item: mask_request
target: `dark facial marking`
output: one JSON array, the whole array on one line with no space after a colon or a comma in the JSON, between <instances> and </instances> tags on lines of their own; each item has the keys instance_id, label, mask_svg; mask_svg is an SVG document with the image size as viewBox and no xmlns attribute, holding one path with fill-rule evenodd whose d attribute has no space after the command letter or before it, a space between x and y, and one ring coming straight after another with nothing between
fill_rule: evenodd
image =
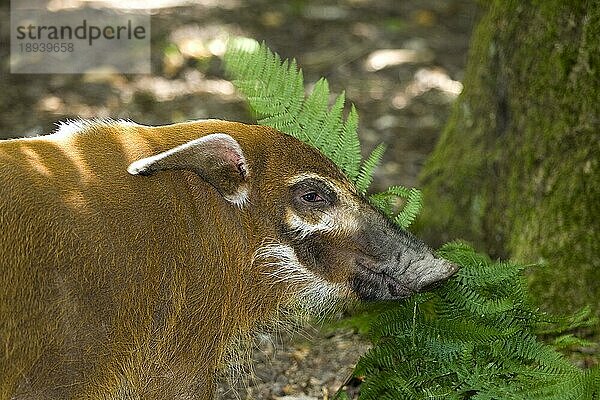
<instances>
[{"instance_id":1,"label":"dark facial marking","mask_svg":"<svg viewBox=\"0 0 600 400\"><path fill-rule=\"evenodd\" d=\"M295 237L291 236L289 238L291 244L295 250L298 258L300 262L312 271L322 273L320 274L326 273L325 267L330 264L328 248L321 234L315 233L308 236L301 240L297 240Z\"/></svg>"}]
</instances>

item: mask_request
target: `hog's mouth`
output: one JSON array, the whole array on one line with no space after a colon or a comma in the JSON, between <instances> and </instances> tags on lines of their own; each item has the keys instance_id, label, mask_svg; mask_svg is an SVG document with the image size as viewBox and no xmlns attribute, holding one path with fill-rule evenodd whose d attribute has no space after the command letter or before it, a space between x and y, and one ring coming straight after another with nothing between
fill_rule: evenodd
<instances>
[{"instance_id":1,"label":"hog's mouth","mask_svg":"<svg viewBox=\"0 0 600 400\"><path fill-rule=\"evenodd\" d=\"M364 299L371 300L402 299L411 296L417 292L409 287L409 286L385 271L378 271L362 262L358 261L356 263L360 272L357 277L357 282L355 285L355 289L360 297Z\"/></svg>"}]
</instances>

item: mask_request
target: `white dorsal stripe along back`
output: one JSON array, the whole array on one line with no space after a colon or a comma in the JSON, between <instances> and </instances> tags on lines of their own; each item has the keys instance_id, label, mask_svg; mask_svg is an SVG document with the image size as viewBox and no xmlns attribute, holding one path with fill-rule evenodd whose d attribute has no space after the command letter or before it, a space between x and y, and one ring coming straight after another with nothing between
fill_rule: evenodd
<instances>
[{"instance_id":1,"label":"white dorsal stripe along back","mask_svg":"<svg viewBox=\"0 0 600 400\"><path fill-rule=\"evenodd\" d=\"M114 120L107 118L98 118L96 119L87 120L77 119L57 122L57 130L52 134L57 137L67 137L82 133L89 129L96 129L102 127L129 128L127 127L145 126L131 121L122 119Z\"/></svg>"}]
</instances>

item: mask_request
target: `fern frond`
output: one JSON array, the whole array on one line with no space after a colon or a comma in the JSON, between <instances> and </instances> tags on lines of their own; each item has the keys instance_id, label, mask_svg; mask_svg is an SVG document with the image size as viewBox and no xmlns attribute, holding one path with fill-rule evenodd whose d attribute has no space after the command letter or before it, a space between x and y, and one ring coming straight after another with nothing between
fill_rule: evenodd
<instances>
[{"instance_id":1,"label":"fern frond","mask_svg":"<svg viewBox=\"0 0 600 400\"><path fill-rule=\"evenodd\" d=\"M352 104L348 116L344 120L345 97L343 93L338 96L330 108L329 103L330 90L327 80L322 78L317 82L309 95L305 97L302 71L298 68L295 60L282 60L264 44L253 43L246 39L231 40L224 58L226 72L232 79L233 84L247 99L260 124L271 126L311 145L318 149L335 163L357 186L361 193L365 193L372 180L373 173L383 153L383 147L379 146L367 160L363 162L358 134L358 113Z\"/></svg>"},{"instance_id":2,"label":"fern frond","mask_svg":"<svg viewBox=\"0 0 600 400\"><path fill-rule=\"evenodd\" d=\"M374 149L366 160L362 164L356 181L356 185L358 190L361 194L365 194L372 181L373 175L376 168L378 166L385 151L386 147L384 143L381 143Z\"/></svg>"},{"instance_id":3,"label":"fern frond","mask_svg":"<svg viewBox=\"0 0 600 400\"><path fill-rule=\"evenodd\" d=\"M574 327L590 324L593 320L585 310L571 318L556 318L541 312L529 302L521 264L496 262L461 243L452 243L442 247L437 254L463 267L450 281L433 293L415 296L376 316L369 327L374 346L357 364L355 374L365 378L360 393L360 400L435 399L600 399L600 367L585 372L577 368L553 348L538 339L539 332L566 332ZM318 80L309 96L305 95L303 74L294 60L283 60L264 45L248 40L232 40L224 59L226 68L238 90L244 94L261 124L272 126L315 147L332 160L356 185L360 193L366 193L375 169L383 154L383 145L378 146L363 162L358 137L358 114L353 105L344 119L345 97L343 93L337 97L330 108L330 87L325 79ZM421 209L421 193L417 190L393 185L385 191L368 196L371 203L391 218L397 225L406 229L413 221ZM565 345L583 343L569 334L564 334L558 344Z\"/></svg>"},{"instance_id":4,"label":"fern frond","mask_svg":"<svg viewBox=\"0 0 600 400\"><path fill-rule=\"evenodd\" d=\"M338 138L341 134L343 127L343 115L345 104L345 93L343 92L338 95L327 115L322 127L322 131L328 134L325 136L326 140L322 144L323 154L333 154L336 142L335 140L328 140L331 138Z\"/></svg>"},{"instance_id":5,"label":"fern frond","mask_svg":"<svg viewBox=\"0 0 600 400\"><path fill-rule=\"evenodd\" d=\"M326 133L322 131L322 126L328 112L329 94L329 86L327 80L321 78L315 85L312 92L305 100L301 111L298 116L298 122L306 134L307 138L306 141L314 147L319 149L323 149L323 142L326 141Z\"/></svg>"},{"instance_id":6,"label":"fern frond","mask_svg":"<svg viewBox=\"0 0 600 400\"><path fill-rule=\"evenodd\" d=\"M361 164L360 143L359 144L357 129L358 129L359 117L355 107L352 105L347 118L343 126L342 131L337 141L336 146L331 156L333 161L337 164L342 166L342 169L351 180L355 181Z\"/></svg>"},{"instance_id":7,"label":"fern frond","mask_svg":"<svg viewBox=\"0 0 600 400\"><path fill-rule=\"evenodd\" d=\"M422 196L420 191L414 188L410 189L400 186L392 186L385 191L371 195L369 198L374 206L378 208L391 218L398 225L405 229L409 227L419 213L422 206ZM394 214L394 203L399 199L405 199L405 204L402 210L395 215Z\"/></svg>"},{"instance_id":8,"label":"fern frond","mask_svg":"<svg viewBox=\"0 0 600 400\"><path fill-rule=\"evenodd\" d=\"M396 217L394 221L399 225L405 229L409 227L419 213L422 207L422 197L421 192L417 189L411 188L404 208Z\"/></svg>"},{"instance_id":9,"label":"fern frond","mask_svg":"<svg viewBox=\"0 0 600 400\"><path fill-rule=\"evenodd\" d=\"M449 260L460 265L461 269L448 283L434 292L426 302L404 301L396 307L373 317L370 334L374 341L374 346L357 364L356 372L366 377L361 389L361 400L363 390L382 396L392 393L398 398L415 399L427 398L430 393L450 393L457 399L519 399L594 399L598 394L600 372L580 370L554 349L537 338L535 330L539 322L548 318L529 303L522 275L523 266L493 261L461 243L451 243L442 247L439 253ZM380 381L393 376L409 384L411 392L395 391ZM407 193L398 188L395 193Z\"/></svg>"}]
</instances>

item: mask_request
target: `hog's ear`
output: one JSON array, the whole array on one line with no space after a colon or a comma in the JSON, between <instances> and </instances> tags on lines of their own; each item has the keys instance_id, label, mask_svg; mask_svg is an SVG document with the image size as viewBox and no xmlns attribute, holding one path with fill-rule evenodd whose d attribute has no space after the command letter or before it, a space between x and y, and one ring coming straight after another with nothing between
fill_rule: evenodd
<instances>
[{"instance_id":1,"label":"hog's ear","mask_svg":"<svg viewBox=\"0 0 600 400\"><path fill-rule=\"evenodd\" d=\"M216 189L226 200L239 206L243 205L247 198L248 193L247 182L249 178L249 169L241 147L235 139L225 133L213 133L153 156L136 161L129 165L127 170L130 174L147 176L162 170L189 170L195 172Z\"/></svg>"}]
</instances>

